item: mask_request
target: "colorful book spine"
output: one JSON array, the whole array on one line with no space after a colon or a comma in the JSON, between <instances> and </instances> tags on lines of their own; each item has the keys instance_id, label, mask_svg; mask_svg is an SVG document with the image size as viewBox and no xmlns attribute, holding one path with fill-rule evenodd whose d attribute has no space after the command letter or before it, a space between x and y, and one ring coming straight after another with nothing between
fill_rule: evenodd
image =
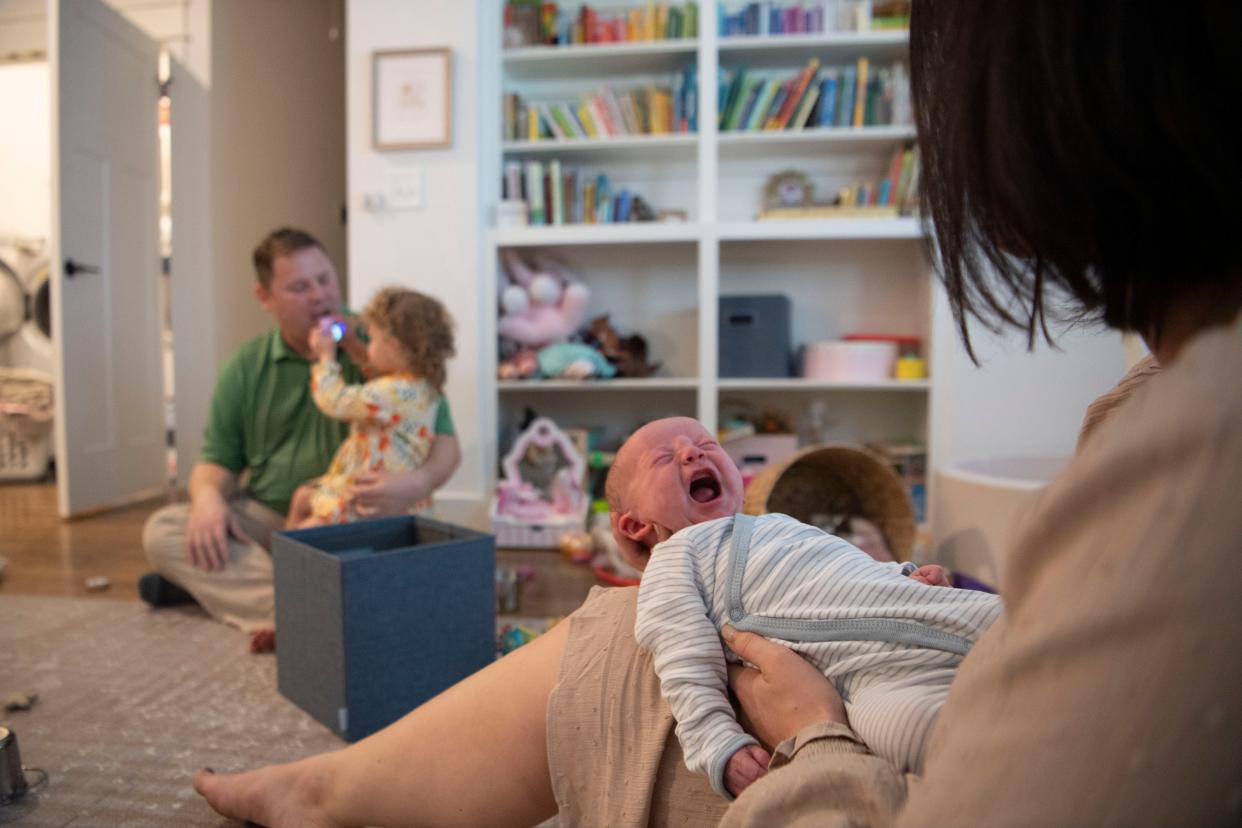
<instances>
[{"instance_id":1,"label":"colorful book spine","mask_svg":"<svg viewBox=\"0 0 1242 828\"><path fill-rule=\"evenodd\" d=\"M749 115L749 109L753 106L755 96L758 92L760 83L755 77L747 75L744 79L736 101L732 107L728 122L725 125L725 129L730 131L737 129L739 124Z\"/></svg>"},{"instance_id":2,"label":"colorful book spine","mask_svg":"<svg viewBox=\"0 0 1242 828\"><path fill-rule=\"evenodd\" d=\"M756 98L755 103L742 128L749 131L757 130L764 124L767 114L770 110L777 96L787 94L780 81L773 79L769 79L764 84Z\"/></svg>"},{"instance_id":3,"label":"colorful book spine","mask_svg":"<svg viewBox=\"0 0 1242 828\"><path fill-rule=\"evenodd\" d=\"M857 68L849 65L843 72L840 81L840 99L833 125L840 127L850 127L854 109L854 100L857 81Z\"/></svg>"},{"instance_id":4,"label":"colorful book spine","mask_svg":"<svg viewBox=\"0 0 1242 828\"><path fill-rule=\"evenodd\" d=\"M821 87L820 83L811 82L800 106L790 125L791 129L799 130L804 128L808 125L812 113L819 99Z\"/></svg>"},{"instance_id":5,"label":"colorful book spine","mask_svg":"<svg viewBox=\"0 0 1242 828\"><path fill-rule=\"evenodd\" d=\"M581 124L588 138L597 138L601 136L598 126L593 120L589 111L585 105L579 104L575 111Z\"/></svg>"},{"instance_id":6,"label":"colorful book spine","mask_svg":"<svg viewBox=\"0 0 1242 828\"><path fill-rule=\"evenodd\" d=\"M786 98L791 93L794 80L787 80L780 84L780 88L777 93L773 98L759 126L764 129L772 129L775 122L775 116L783 106Z\"/></svg>"},{"instance_id":7,"label":"colorful book spine","mask_svg":"<svg viewBox=\"0 0 1242 828\"><path fill-rule=\"evenodd\" d=\"M837 107L838 91L840 83L838 70L830 70L825 79L821 84L821 96L820 113L817 125L823 127L830 127L835 125Z\"/></svg>"},{"instance_id":8,"label":"colorful book spine","mask_svg":"<svg viewBox=\"0 0 1242 828\"><path fill-rule=\"evenodd\" d=\"M807 88L814 79L821 63L818 58L811 58L798 77L792 92L788 95L782 108L774 120L772 129L784 129L792 118L798 105L805 94Z\"/></svg>"},{"instance_id":9,"label":"colorful book spine","mask_svg":"<svg viewBox=\"0 0 1242 828\"><path fill-rule=\"evenodd\" d=\"M583 191L583 199L584 223L591 224L597 223L596 206L596 183L593 181L584 182Z\"/></svg>"},{"instance_id":10,"label":"colorful book spine","mask_svg":"<svg viewBox=\"0 0 1242 828\"><path fill-rule=\"evenodd\" d=\"M532 160L526 163L526 189L528 205L529 224L537 226L546 224L546 216L543 197L544 191L544 181L543 166L541 162Z\"/></svg>"},{"instance_id":11,"label":"colorful book spine","mask_svg":"<svg viewBox=\"0 0 1242 828\"><path fill-rule=\"evenodd\" d=\"M522 184L522 166L520 161L508 161L505 166L505 174L503 198L507 200L521 200L523 197Z\"/></svg>"},{"instance_id":12,"label":"colorful book spine","mask_svg":"<svg viewBox=\"0 0 1242 828\"><path fill-rule=\"evenodd\" d=\"M734 110L739 106L738 98L739 98L747 76L745 69L739 67L733 77L724 96L724 104L718 106L718 129L724 130L728 128L728 124L732 119Z\"/></svg>"},{"instance_id":13,"label":"colorful book spine","mask_svg":"<svg viewBox=\"0 0 1242 828\"><path fill-rule=\"evenodd\" d=\"M878 72L871 72L872 76L868 83L866 93L866 100L863 117L863 125L874 125L885 122L882 111L883 107L883 88L882 69Z\"/></svg>"},{"instance_id":14,"label":"colorful book spine","mask_svg":"<svg viewBox=\"0 0 1242 828\"><path fill-rule=\"evenodd\" d=\"M864 126L864 121L868 83L869 60L865 57L859 57L857 64L857 85L854 100L854 107L852 117L852 126L857 127Z\"/></svg>"},{"instance_id":15,"label":"colorful book spine","mask_svg":"<svg viewBox=\"0 0 1242 828\"><path fill-rule=\"evenodd\" d=\"M548 165L549 187L551 198L551 223L555 225L565 225L564 197L563 183L560 159L552 159Z\"/></svg>"}]
</instances>

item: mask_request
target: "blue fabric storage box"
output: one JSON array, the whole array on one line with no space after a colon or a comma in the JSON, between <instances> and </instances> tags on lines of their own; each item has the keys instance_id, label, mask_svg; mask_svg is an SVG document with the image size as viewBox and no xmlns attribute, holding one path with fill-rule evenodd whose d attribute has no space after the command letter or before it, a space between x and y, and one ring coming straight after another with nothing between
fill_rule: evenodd
<instances>
[{"instance_id":1,"label":"blue fabric storage box","mask_svg":"<svg viewBox=\"0 0 1242 828\"><path fill-rule=\"evenodd\" d=\"M379 730L458 681L493 662L495 655L495 544L493 536L433 520L407 516L274 534L272 548L275 570L278 689L288 699L347 740L357 740Z\"/></svg>"}]
</instances>

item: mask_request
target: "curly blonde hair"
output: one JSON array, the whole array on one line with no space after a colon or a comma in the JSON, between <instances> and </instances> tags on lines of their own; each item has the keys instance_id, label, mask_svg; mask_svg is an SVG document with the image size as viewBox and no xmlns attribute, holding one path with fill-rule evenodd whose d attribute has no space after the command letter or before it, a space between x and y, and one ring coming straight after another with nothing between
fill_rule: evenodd
<instances>
[{"instance_id":1,"label":"curly blonde hair","mask_svg":"<svg viewBox=\"0 0 1242 828\"><path fill-rule=\"evenodd\" d=\"M407 288L387 287L378 291L361 315L368 326L381 330L399 344L411 371L431 384L441 394L446 376L446 362L454 353L453 322L441 302L429 296Z\"/></svg>"}]
</instances>

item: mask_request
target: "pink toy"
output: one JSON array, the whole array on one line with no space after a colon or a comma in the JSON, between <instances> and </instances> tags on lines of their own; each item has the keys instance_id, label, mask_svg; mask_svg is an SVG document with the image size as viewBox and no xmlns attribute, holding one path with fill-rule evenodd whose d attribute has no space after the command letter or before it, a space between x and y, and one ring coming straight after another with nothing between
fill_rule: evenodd
<instances>
[{"instance_id":1,"label":"pink toy","mask_svg":"<svg viewBox=\"0 0 1242 828\"><path fill-rule=\"evenodd\" d=\"M583 531L588 500L583 487L586 463L569 438L548 418L538 418L520 435L503 461L504 479L499 483L492 518L499 546L538 548L556 548L562 533Z\"/></svg>"},{"instance_id":2,"label":"pink toy","mask_svg":"<svg viewBox=\"0 0 1242 828\"><path fill-rule=\"evenodd\" d=\"M573 274L553 259L546 257L537 257L537 270L527 265L514 250L506 250L503 255L509 283L503 287L500 298L501 316L498 326L499 335L524 347L535 349L568 339L582 324L586 316L589 289L575 278Z\"/></svg>"}]
</instances>

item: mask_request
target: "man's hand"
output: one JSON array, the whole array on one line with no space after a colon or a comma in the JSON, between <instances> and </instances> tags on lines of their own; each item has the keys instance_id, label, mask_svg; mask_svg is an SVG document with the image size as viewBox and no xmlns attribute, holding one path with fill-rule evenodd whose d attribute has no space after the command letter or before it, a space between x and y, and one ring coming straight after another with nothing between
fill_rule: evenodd
<instances>
[{"instance_id":1,"label":"man's hand","mask_svg":"<svg viewBox=\"0 0 1242 828\"><path fill-rule=\"evenodd\" d=\"M912 579L931 586L939 586L946 587L950 585L947 572L943 567L936 565L925 565L912 572L909 577Z\"/></svg>"},{"instance_id":2,"label":"man's hand","mask_svg":"<svg viewBox=\"0 0 1242 828\"><path fill-rule=\"evenodd\" d=\"M403 515L420 502L429 499L433 491L432 482L422 468L411 471L401 472L361 472L354 476L354 481L350 491L354 508L363 517Z\"/></svg>"},{"instance_id":3,"label":"man's hand","mask_svg":"<svg viewBox=\"0 0 1242 828\"><path fill-rule=\"evenodd\" d=\"M213 493L205 493L193 499L187 525L187 557L194 566L207 571L225 568L229 561L229 536L245 543L251 540L246 534L222 497Z\"/></svg>"},{"instance_id":4,"label":"man's hand","mask_svg":"<svg viewBox=\"0 0 1242 828\"><path fill-rule=\"evenodd\" d=\"M734 797L739 796L748 786L767 773L771 757L767 751L756 745L747 745L734 752L727 762L724 776L725 786Z\"/></svg>"},{"instance_id":5,"label":"man's hand","mask_svg":"<svg viewBox=\"0 0 1242 828\"><path fill-rule=\"evenodd\" d=\"M729 648L753 667L732 663L728 664L730 686L740 702L742 726L770 748L795 735L805 727L827 721L848 724L843 702L835 687L820 671L792 650L753 633L739 632L727 624L722 631L722 637Z\"/></svg>"}]
</instances>

